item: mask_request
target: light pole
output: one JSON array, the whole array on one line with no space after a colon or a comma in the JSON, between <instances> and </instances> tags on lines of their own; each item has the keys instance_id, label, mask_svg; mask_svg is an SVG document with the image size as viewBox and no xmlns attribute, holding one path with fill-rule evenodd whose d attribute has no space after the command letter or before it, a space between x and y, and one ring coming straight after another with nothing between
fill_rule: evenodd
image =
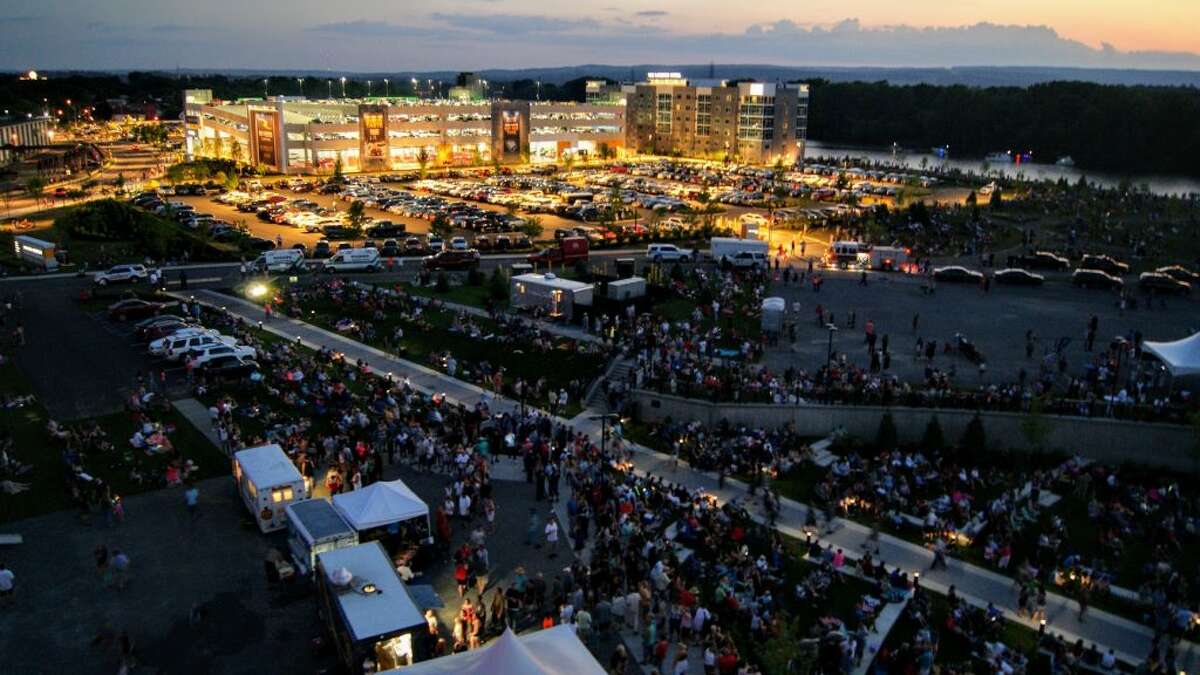
<instances>
[{"instance_id":1,"label":"light pole","mask_svg":"<svg viewBox=\"0 0 1200 675\"><path fill-rule=\"evenodd\" d=\"M389 79L384 77L383 81L385 85L385 98L390 98L390 92Z\"/></svg>"},{"instance_id":2,"label":"light pole","mask_svg":"<svg viewBox=\"0 0 1200 675\"><path fill-rule=\"evenodd\" d=\"M332 80L327 80L327 97L328 99L332 99Z\"/></svg>"},{"instance_id":3,"label":"light pole","mask_svg":"<svg viewBox=\"0 0 1200 675\"><path fill-rule=\"evenodd\" d=\"M341 85L341 92L342 98L346 98L346 77L342 76L340 79Z\"/></svg>"},{"instance_id":4,"label":"light pole","mask_svg":"<svg viewBox=\"0 0 1200 675\"><path fill-rule=\"evenodd\" d=\"M828 379L832 360L832 345L834 337L838 330L837 326L832 323L827 323L826 327L828 331L827 367L827 377Z\"/></svg>"},{"instance_id":5,"label":"light pole","mask_svg":"<svg viewBox=\"0 0 1200 675\"><path fill-rule=\"evenodd\" d=\"M269 79L264 77L263 81L264 87L264 100L269 97L268 96L268 85Z\"/></svg>"},{"instance_id":6,"label":"light pole","mask_svg":"<svg viewBox=\"0 0 1200 675\"><path fill-rule=\"evenodd\" d=\"M539 80L535 82L536 84L536 100L540 101L540 80Z\"/></svg>"},{"instance_id":7,"label":"light pole","mask_svg":"<svg viewBox=\"0 0 1200 675\"><path fill-rule=\"evenodd\" d=\"M412 86L414 95L418 97L420 96L419 91L419 83L416 77L412 77L411 82Z\"/></svg>"},{"instance_id":8,"label":"light pole","mask_svg":"<svg viewBox=\"0 0 1200 675\"><path fill-rule=\"evenodd\" d=\"M619 415L612 413L590 416L589 419L593 421L600 421L602 425L601 448L602 456L605 452L608 433L608 421L611 419L619 419Z\"/></svg>"},{"instance_id":9,"label":"light pole","mask_svg":"<svg viewBox=\"0 0 1200 675\"><path fill-rule=\"evenodd\" d=\"M367 97L369 98L371 94L371 90L372 82L371 80L367 80Z\"/></svg>"},{"instance_id":10,"label":"light pole","mask_svg":"<svg viewBox=\"0 0 1200 675\"><path fill-rule=\"evenodd\" d=\"M299 94L302 98L304 94L303 89L304 78L297 78L297 79L299 86Z\"/></svg>"}]
</instances>

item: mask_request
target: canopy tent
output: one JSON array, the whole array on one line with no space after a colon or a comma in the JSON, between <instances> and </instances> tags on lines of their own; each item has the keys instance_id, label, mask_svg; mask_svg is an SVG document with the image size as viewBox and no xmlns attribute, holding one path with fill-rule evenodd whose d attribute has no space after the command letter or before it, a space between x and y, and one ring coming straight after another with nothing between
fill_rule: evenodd
<instances>
[{"instance_id":1,"label":"canopy tent","mask_svg":"<svg viewBox=\"0 0 1200 675\"><path fill-rule=\"evenodd\" d=\"M1173 377L1180 377L1200 375L1200 331L1186 338L1171 342L1159 342L1143 341L1143 350L1152 354L1163 362Z\"/></svg>"},{"instance_id":2,"label":"canopy tent","mask_svg":"<svg viewBox=\"0 0 1200 675\"><path fill-rule=\"evenodd\" d=\"M429 508L417 495L400 480L374 483L358 490L334 495L332 500L335 509L358 531L384 526L420 517L428 518Z\"/></svg>"},{"instance_id":3,"label":"canopy tent","mask_svg":"<svg viewBox=\"0 0 1200 675\"><path fill-rule=\"evenodd\" d=\"M515 673L526 675L558 675L564 673L575 675L604 675L605 670L579 639L570 625L561 625L517 637L509 628L493 643L483 648L421 662L400 670L387 671L396 675L470 675L474 674L485 675Z\"/></svg>"}]
</instances>

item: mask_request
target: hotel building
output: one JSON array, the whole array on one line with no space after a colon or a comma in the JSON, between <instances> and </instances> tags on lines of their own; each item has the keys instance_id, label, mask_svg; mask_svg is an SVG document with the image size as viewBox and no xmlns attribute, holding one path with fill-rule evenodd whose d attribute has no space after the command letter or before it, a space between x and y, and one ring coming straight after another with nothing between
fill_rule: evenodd
<instances>
[{"instance_id":1,"label":"hotel building","mask_svg":"<svg viewBox=\"0 0 1200 675\"><path fill-rule=\"evenodd\" d=\"M627 147L638 153L769 164L780 160L790 163L803 158L807 131L808 85L788 85L754 82L688 81L676 73L650 73L647 82L637 84L626 98L628 123Z\"/></svg>"}]
</instances>

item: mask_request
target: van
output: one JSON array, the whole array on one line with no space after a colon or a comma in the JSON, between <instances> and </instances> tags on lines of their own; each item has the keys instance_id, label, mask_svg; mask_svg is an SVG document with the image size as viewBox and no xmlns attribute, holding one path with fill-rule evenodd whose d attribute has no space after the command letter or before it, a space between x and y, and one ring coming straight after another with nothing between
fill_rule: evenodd
<instances>
[{"instance_id":1,"label":"van","mask_svg":"<svg viewBox=\"0 0 1200 675\"><path fill-rule=\"evenodd\" d=\"M294 248L285 249L266 251L252 263L254 269L261 272L284 272L296 269L304 262L304 252Z\"/></svg>"},{"instance_id":2,"label":"van","mask_svg":"<svg viewBox=\"0 0 1200 675\"><path fill-rule=\"evenodd\" d=\"M377 248L347 248L339 251L324 262L323 268L326 273L353 272L373 272L382 269L382 260Z\"/></svg>"},{"instance_id":3,"label":"van","mask_svg":"<svg viewBox=\"0 0 1200 675\"><path fill-rule=\"evenodd\" d=\"M828 250L826 256L826 264L842 269L860 268L867 267L870 262L870 258L867 246L861 242L855 241L836 241Z\"/></svg>"},{"instance_id":4,"label":"van","mask_svg":"<svg viewBox=\"0 0 1200 675\"><path fill-rule=\"evenodd\" d=\"M726 237L713 237L710 242L710 256L719 265L726 267L731 265L739 267L765 267L769 253L769 246L768 242L755 239L742 239Z\"/></svg>"}]
</instances>

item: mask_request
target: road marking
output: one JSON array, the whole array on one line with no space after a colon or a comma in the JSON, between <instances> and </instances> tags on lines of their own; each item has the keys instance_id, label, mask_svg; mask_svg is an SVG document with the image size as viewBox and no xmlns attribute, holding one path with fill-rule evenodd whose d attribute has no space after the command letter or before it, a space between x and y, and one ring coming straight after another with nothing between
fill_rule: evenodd
<instances>
[{"instance_id":1,"label":"road marking","mask_svg":"<svg viewBox=\"0 0 1200 675\"><path fill-rule=\"evenodd\" d=\"M225 277L203 277L205 278L189 279L188 283L210 283L224 280ZM169 285L179 285L183 282L180 280L176 279L165 282Z\"/></svg>"}]
</instances>

